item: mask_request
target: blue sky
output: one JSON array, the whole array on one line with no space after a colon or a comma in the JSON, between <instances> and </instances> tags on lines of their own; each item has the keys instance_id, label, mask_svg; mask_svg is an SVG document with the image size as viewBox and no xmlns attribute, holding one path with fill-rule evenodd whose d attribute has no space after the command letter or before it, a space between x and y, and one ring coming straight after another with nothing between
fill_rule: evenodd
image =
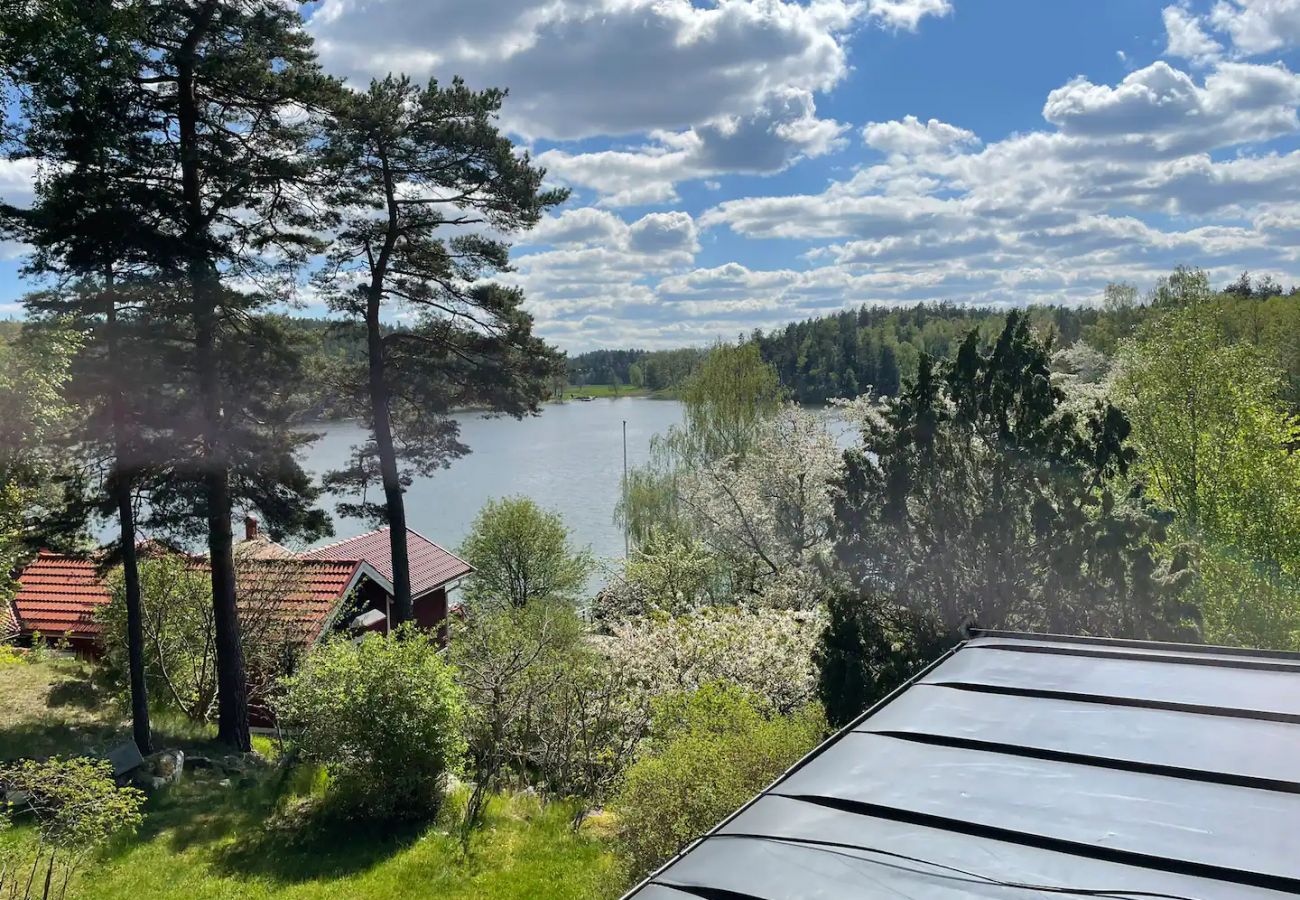
<instances>
[{"instance_id":1,"label":"blue sky","mask_svg":"<svg viewBox=\"0 0 1300 900\"><path fill-rule=\"evenodd\" d=\"M1300 283L1300 0L720 0L319 0L307 11L326 68L359 83L392 70L511 88L502 122L574 197L530 234L516 236L516 282L524 286L541 332L565 348L692 344L862 303L899 304L931 299L980 304L1095 301L1110 280L1146 287L1178 263L1203 266L1221 283L1245 269ZM17 309L19 249L10 245L0 258L0 315ZM0 193L21 198L28 172L0 162ZM322 311L305 295L304 312Z\"/></svg>"}]
</instances>

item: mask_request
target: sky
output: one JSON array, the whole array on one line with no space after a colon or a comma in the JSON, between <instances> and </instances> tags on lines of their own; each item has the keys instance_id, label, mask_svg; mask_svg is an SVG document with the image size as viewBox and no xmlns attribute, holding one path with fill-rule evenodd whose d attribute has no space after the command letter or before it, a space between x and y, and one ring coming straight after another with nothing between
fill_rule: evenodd
<instances>
[{"instance_id":1,"label":"sky","mask_svg":"<svg viewBox=\"0 0 1300 900\"><path fill-rule=\"evenodd\" d=\"M1205 268L1220 285L1247 269L1290 286L1300 274L1300 0L592 0L316 0L305 11L325 69L359 85L390 72L509 88L501 125L573 196L530 232L513 236L515 271L503 278L523 286L540 334L567 350L697 344L859 305L941 301L985 305L1097 302L1106 283L1124 280L1144 290L1179 263ZM21 247L0 245L0 316L19 312ZM0 195L21 199L32 174L21 164L0 161ZM299 311L324 314L308 297Z\"/></svg>"}]
</instances>

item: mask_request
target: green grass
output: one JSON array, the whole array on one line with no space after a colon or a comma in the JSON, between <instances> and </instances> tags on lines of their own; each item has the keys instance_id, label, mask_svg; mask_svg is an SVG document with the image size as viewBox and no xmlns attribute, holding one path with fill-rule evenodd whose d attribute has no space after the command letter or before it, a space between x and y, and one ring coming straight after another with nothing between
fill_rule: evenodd
<instances>
[{"instance_id":1,"label":"green grass","mask_svg":"<svg viewBox=\"0 0 1300 900\"><path fill-rule=\"evenodd\" d=\"M447 823L403 828L376 828L328 822L312 810L313 779L272 769L248 785L221 786L223 775L207 770L187 770L181 784L147 800L143 828L85 867L72 895L83 900L244 900L359 900L399 898L466 900L476 898L548 898L580 900L617 896L624 885L600 819L590 821L576 834L570 826L571 810L563 804L542 804L531 796L497 797L490 803L484 828L474 834L467 854ZM0 758L98 753L130 735L119 708L95 686L85 666L67 660L0 665ZM203 749L210 737L206 730L167 721L159 729L159 746Z\"/></svg>"},{"instance_id":2,"label":"green grass","mask_svg":"<svg viewBox=\"0 0 1300 900\"><path fill-rule=\"evenodd\" d=\"M585 397L600 398L631 397L650 397L656 399L671 399L676 395L671 391L656 391L624 385L599 384L597 385L567 386L559 399L564 400L577 399Z\"/></svg>"},{"instance_id":3,"label":"green grass","mask_svg":"<svg viewBox=\"0 0 1300 900\"><path fill-rule=\"evenodd\" d=\"M114 697L92 677L92 670L86 663L66 658L54 657L35 661L6 661L0 667L0 762L22 757L45 758L54 755L100 755L131 738L130 718ZM154 715L153 727L159 746L193 749L208 746L213 734L212 730L161 710Z\"/></svg>"},{"instance_id":4,"label":"green grass","mask_svg":"<svg viewBox=\"0 0 1300 900\"><path fill-rule=\"evenodd\" d=\"M612 856L591 828L574 835L567 807L556 804L544 806L526 798L496 798L489 808L486 827L474 836L468 854L463 853L457 836L445 827L379 829L318 823L277 812L270 788L238 791L218 788L200 778L192 778L166 796L151 802L142 834L99 864L81 883L77 896L86 900L136 900L143 897L182 900L357 898L429 898L439 900L469 900L473 898L568 898L572 900L616 896L622 886Z\"/></svg>"}]
</instances>

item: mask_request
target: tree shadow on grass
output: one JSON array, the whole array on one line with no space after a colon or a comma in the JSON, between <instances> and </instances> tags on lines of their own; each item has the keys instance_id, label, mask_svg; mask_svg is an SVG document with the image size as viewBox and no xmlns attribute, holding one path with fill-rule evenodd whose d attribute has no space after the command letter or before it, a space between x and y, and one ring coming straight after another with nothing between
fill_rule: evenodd
<instances>
[{"instance_id":1,"label":"tree shadow on grass","mask_svg":"<svg viewBox=\"0 0 1300 900\"><path fill-rule=\"evenodd\" d=\"M70 707L89 712L98 712L110 702L111 698L92 679L68 678L52 684L46 699L47 708L56 709Z\"/></svg>"},{"instance_id":2,"label":"tree shadow on grass","mask_svg":"<svg viewBox=\"0 0 1300 900\"><path fill-rule=\"evenodd\" d=\"M23 722L0 730L0 762L26 758L43 759L56 755L63 756L102 755L110 747L120 742L120 728L110 723L82 722L71 723L63 719L51 716Z\"/></svg>"},{"instance_id":3,"label":"tree shadow on grass","mask_svg":"<svg viewBox=\"0 0 1300 900\"><path fill-rule=\"evenodd\" d=\"M285 883L341 878L368 870L412 846L428 826L426 822L381 826L350 821L321 812L298 817L265 819L247 830L240 839L219 849L214 855L213 866L219 871L231 876L258 876Z\"/></svg>"}]
</instances>

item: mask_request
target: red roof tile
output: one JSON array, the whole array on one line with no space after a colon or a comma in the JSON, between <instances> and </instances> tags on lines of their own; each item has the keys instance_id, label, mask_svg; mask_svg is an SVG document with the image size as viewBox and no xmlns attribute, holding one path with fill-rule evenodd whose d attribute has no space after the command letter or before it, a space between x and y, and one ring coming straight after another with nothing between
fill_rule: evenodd
<instances>
[{"instance_id":1,"label":"red roof tile","mask_svg":"<svg viewBox=\"0 0 1300 900\"><path fill-rule=\"evenodd\" d=\"M412 597L417 597L473 572L474 567L412 529L407 528L407 549L409 561ZM360 559L370 564L378 573L391 582L392 568L389 528L386 527L306 552L303 557L321 559Z\"/></svg>"},{"instance_id":2,"label":"red roof tile","mask_svg":"<svg viewBox=\"0 0 1300 900\"><path fill-rule=\"evenodd\" d=\"M99 626L94 620L95 609L109 601L109 592L100 579L95 560L71 557L42 551L20 572L18 589L11 605L23 633L29 634L35 631L50 635L93 636L99 634Z\"/></svg>"},{"instance_id":3,"label":"red roof tile","mask_svg":"<svg viewBox=\"0 0 1300 900\"><path fill-rule=\"evenodd\" d=\"M275 627L283 627L292 640L313 641L355 577L362 563L356 559L268 559L250 558L237 561L239 603L246 614L254 608L266 611ZM94 613L111 598L93 559L75 558L43 551L20 573L13 608L22 632L75 637L95 637L101 632ZM206 560L195 558L191 565L206 572Z\"/></svg>"}]
</instances>

